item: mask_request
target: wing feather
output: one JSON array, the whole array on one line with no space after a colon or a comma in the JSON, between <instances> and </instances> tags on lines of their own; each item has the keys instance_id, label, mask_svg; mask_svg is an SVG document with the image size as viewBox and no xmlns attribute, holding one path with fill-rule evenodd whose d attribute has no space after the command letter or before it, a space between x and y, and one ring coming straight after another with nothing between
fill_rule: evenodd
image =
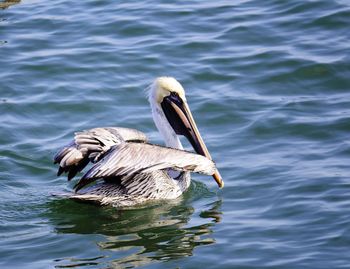
<instances>
[{"instance_id":1,"label":"wing feather","mask_svg":"<svg viewBox=\"0 0 350 269\"><path fill-rule=\"evenodd\" d=\"M214 163L206 157L186 151L148 144L132 143L122 143L111 148L108 154L106 154L104 158L92 167L81 179L75 187L77 191L95 180L102 178L120 177L122 176L124 181L132 178L135 174L144 173L148 173L159 170L170 169L200 173L210 175L214 174L216 168Z\"/></svg>"},{"instance_id":2,"label":"wing feather","mask_svg":"<svg viewBox=\"0 0 350 269\"><path fill-rule=\"evenodd\" d=\"M113 146L123 143L126 141L133 141L144 142L148 140L145 134L139 131L133 129L118 127L106 127L104 128L97 128L75 133L74 140L60 150L54 157L54 163L58 163L60 166L58 170L58 176L64 173L68 173L68 180L72 179L76 174L86 167L86 166L90 161L94 163L98 162Z\"/></svg>"}]
</instances>

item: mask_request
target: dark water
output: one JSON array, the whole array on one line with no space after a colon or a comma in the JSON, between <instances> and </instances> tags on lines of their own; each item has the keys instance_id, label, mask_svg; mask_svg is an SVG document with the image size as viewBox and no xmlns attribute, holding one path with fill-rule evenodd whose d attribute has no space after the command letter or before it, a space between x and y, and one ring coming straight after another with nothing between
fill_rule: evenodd
<instances>
[{"instance_id":1,"label":"dark water","mask_svg":"<svg viewBox=\"0 0 350 269\"><path fill-rule=\"evenodd\" d=\"M142 266L146 268L350 268L350 26L350 2L345 0L297 1L173 1L169 3L158 1L46 1L0 1L0 268L132 268ZM200 130L225 180L225 189L219 191L211 177L195 175L191 190L177 201L135 210L122 211L108 207L102 208L52 197L51 193L72 189L63 177L56 179L52 157L56 150L70 139L75 131L97 126L123 126L137 128L147 133L154 142L162 143L152 120L144 89L159 75L171 75L181 81L187 91L188 100Z\"/></svg>"}]
</instances>

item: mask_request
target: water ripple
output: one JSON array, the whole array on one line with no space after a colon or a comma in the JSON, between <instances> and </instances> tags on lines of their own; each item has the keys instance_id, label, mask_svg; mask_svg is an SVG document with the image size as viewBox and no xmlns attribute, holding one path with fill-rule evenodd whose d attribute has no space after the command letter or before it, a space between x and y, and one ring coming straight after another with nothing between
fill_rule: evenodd
<instances>
[{"instance_id":1,"label":"water ripple","mask_svg":"<svg viewBox=\"0 0 350 269\"><path fill-rule=\"evenodd\" d=\"M189 268L349 268L349 174L348 170L350 121L349 106L349 42L350 7L348 1L264 1L244 0L195 1L163 3L153 0L130 3L98 1L71 2L60 0L53 3L45 1L0 1L0 26L3 30L0 40L0 113L0 185L1 267L58 268L132 268L142 266L150 268L178 267ZM57 149L71 138L74 132L98 126L118 125L137 128L147 133L153 142L162 143L153 123L144 90L158 75L172 75L180 80L186 89L188 101L203 137L225 180L225 189L218 191L212 179L197 175L189 193L177 202L126 211L98 207L52 198L51 193L70 191L73 183L67 185L63 178L56 178L52 158Z\"/></svg>"}]
</instances>

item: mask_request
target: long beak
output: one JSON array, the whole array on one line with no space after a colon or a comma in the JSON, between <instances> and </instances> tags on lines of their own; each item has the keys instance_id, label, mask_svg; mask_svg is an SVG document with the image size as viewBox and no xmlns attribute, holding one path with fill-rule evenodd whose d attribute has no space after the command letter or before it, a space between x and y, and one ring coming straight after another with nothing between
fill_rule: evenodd
<instances>
[{"instance_id":1,"label":"long beak","mask_svg":"<svg viewBox=\"0 0 350 269\"><path fill-rule=\"evenodd\" d=\"M197 153L206 157L211 160L213 160L202 138L196 125L191 112L187 103L182 100L177 94L172 93L172 94L164 98L161 105L166 116L169 122L172 126L175 131L177 135L184 135L189 141ZM224 183L220 174L216 168L215 174L214 172L213 177L217 183L220 188L223 188Z\"/></svg>"}]
</instances>

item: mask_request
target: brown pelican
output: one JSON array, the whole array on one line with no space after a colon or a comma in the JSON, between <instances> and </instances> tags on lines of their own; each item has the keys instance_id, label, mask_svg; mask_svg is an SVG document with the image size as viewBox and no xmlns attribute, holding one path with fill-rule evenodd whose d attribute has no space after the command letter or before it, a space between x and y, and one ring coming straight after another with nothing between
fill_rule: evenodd
<instances>
[{"instance_id":1,"label":"brown pelican","mask_svg":"<svg viewBox=\"0 0 350 269\"><path fill-rule=\"evenodd\" d=\"M213 176L220 188L224 185L223 181L198 130L187 103L184 89L178 81L171 77L159 77L151 84L149 97L154 121L167 146L165 147L147 143L147 138L145 134L133 129L117 127L111 127L97 128L75 133L74 140L60 150L54 157L54 161L59 164L58 176L65 172L70 180L92 161L93 165L75 185L75 192L70 198L79 200L95 202L101 204L110 204L117 207L134 206L147 201L166 199L175 199L188 189L190 182L190 172L200 173ZM186 136L196 153L185 151L179 139L179 135ZM94 181L99 181L91 185Z\"/></svg>"}]
</instances>

